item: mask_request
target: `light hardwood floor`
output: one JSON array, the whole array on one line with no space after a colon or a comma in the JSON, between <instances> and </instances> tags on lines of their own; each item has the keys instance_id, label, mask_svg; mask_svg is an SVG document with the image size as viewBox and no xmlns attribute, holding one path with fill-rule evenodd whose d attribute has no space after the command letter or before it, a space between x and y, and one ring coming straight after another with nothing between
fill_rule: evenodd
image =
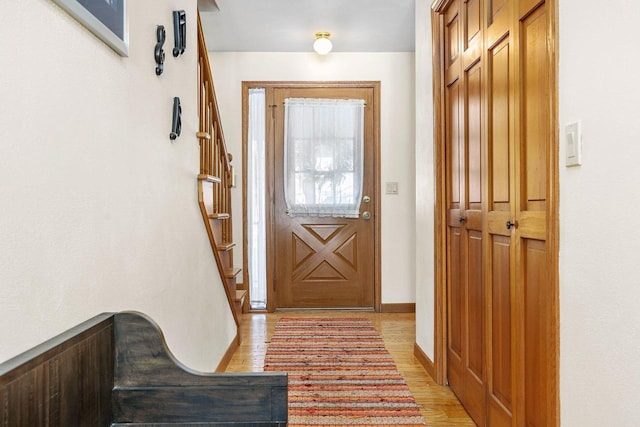
<instances>
[{"instance_id":1,"label":"light hardwood floor","mask_svg":"<svg viewBox=\"0 0 640 427\"><path fill-rule=\"evenodd\" d=\"M420 363L415 359L413 352L415 337L415 314L334 311L305 311L303 312L281 312L266 314L244 314L241 327L241 343L227 367L226 372L258 372L263 370L264 358L268 343L273 333L277 320L282 317L364 317L371 320L382 337L398 368L404 377L420 408L428 426L476 426L449 388L437 385L426 372Z\"/></svg>"}]
</instances>

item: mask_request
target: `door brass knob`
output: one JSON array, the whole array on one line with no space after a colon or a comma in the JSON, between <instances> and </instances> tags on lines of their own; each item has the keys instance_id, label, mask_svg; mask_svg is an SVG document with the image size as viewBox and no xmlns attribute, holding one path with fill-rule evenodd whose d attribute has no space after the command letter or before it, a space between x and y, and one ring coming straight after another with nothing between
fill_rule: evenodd
<instances>
[{"instance_id":1,"label":"door brass knob","mask_svg":"<svg viewBox=\"0 0 640 427\"><path fill-rule=\"evenodd\" d=\"M368 220L372 217L371 216L370 212L366 211L362 213L362 218L366 220Z\"/></svg>"}]
</instances>

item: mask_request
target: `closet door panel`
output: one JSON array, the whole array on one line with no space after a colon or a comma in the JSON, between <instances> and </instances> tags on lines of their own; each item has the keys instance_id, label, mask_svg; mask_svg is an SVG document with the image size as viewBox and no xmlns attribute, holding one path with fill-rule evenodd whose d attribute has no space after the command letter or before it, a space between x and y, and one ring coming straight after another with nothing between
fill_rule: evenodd
<instances>
[{"instance_id":1,"label":"closet door panel","mask_svg":"<svg viewBox=\"0 0 640 427\"><path fill-rule=\"evenodd\" d=\"M480 426L485 425L486 403L485 381L486 377L485 360L485 317L486 307L484 282L483 253L483 180L484 130L482 110L483 82L481 57L473 59L473 65L464 71L465 90L465 154L466 158L465 169L464 194L466 195L464 216L465 256L464 262L466 269L466 334L464 366L465 406L476 423Z\"/></svg>"},{"instance_id":2,"label":"closet door panel","mask_svg":"<svg viewBox=\"0 0 640 427\"><path fill-rule=\"evenodd\" d=\"M462 105L460 101L460 81L457 79L446 88L446 112L447 126L445 138L446 138L446 153L448 173L447 177L448 209L461 209L461 190L463 166L462 161L462 157L463 151L461 145L462 133L461 129L462 111Z\"/></svg>"},{"instance_id":3,"label":"closet door panel","mask_svg":"<svg viewBox=\"0 0 640 427\"><path fill-rule=\"evenodd\" d=\"M491 61L490 70L489 103L489 165L490 211L510 211L511 207L510 146L510 135L511 131L509 122L511 106L509 87L510 73L509 60L510 56L508 39L504 41L488 52Z\"/></svg>"},{"instance_id":4,"label":"closet door panel","mask_svg":"<svg viewBox=\"0 0 640 427\"><path fill-rule=\"evenodd\" d=\"M446 63L444 68L450 68L458 58L460 53L460 40L459 35L460 31L459 24L459 17L457 1L454 1L448 9L445 15L445 53Z\"/></svg>"},{"instance_id":5,"label":"closet door panel","mask_svg":"<svg viewBox=\"0 0 640 427\"><path fill-rule=\"evenodd\" d=\"M523 327L522 334L524 339L523 354L524 359L523 374L524 412L518 418L531 427L542 427L549 424L548 416L553 396L547 390L552 361L549 350L552 346L549 338L552 334L550 320L553 315L549 302L553 300L553 288L548 269L550 257L547 246L547 216L549 193L549 179L551 132L550 128L551 118L549 97L544 89L549 88L549 75L548 20L546 3L523 1L520 5L520 15L524 17L519 23L520 72L522 79L519 107L520 111L520 139L518 156L520 169L519 177L521 181L519 186L516 236L518 240L518 300L522 305Z\"/></svg>"},{"instance_id":6,"label":"closet door panel","mask_svg":"<svg viewBox=\"0 0 640 427\"><path fill-rule=\"evenodd\" d=\"M464 142L462 85L459 73L460 56L456 55L456 60L450 64L448 72L451 79L445 90L445 114L447 126L445 132L445 147L447 167L446 185L447 197L447 288L448 301L447 332L447 374L450 386L461 400L464 396L463 361L465 350L464 326L465 322L465 301L464 278L465 265L462 261L464 248L464 231L460 219L463 215L464 205ZM459 43L461 39L457 36L449 35L448 40L452 43ZM458 18L456 12L449 26L449 31ZM452 46L447 51L454 51L458 47ZM456 32L461 29L455 24ZM452 7L456 6L458 2L454 2Z\"/></svg>"},{"instance_id":7,"label":"closet door panel","mask_svg":"<svg viewBox=\"0 0 640 427\"><path fill-rule=\"evenodd\" d=\"M459 254L461 245L461 229L458 227L449 227L449 231L447 239L447 244L450 249L447 259L448 267L447 292L448 296L447 337L447 376L450 387L460 399L464 399L463 358L463 347L464 343L463 330L464 320L463 316L464 312L464 295L462 283L462 274Z\"/></svg>"},{"instance_id":8,"label":"closet door panel","mask_svg":"<svg viewBox=\"0 0 640 427\"><path fill-rule=\"evenodd\" d=\"M485 30L485 46L489 47L494 45L504 38L509 34L511 19L511 11L513 0L487 0L488 7L486 12L487 16L487 27Z\"/></svg>"},{"instance_id":9,"label":"closet door panel","mask_svg":"<svg viewBox=\"0 0 640 427\"><path fill-rule=\"evenodd\" d=\"M487 186L488 186L487 230L489 242L487 249L487 277L489 301L487 305L489 321L487 368L490 376L487 383L488 405L488 415L487 426L511 426L514 401L513 383L514 379L513 348L513 315L514 311L513 298L514 249L512 233L506 226L508 220L513 220L514 200L514 153L513 148L514 132L512 124L514 101L512 94L512 52L509 38L505 37L487 52L488 67L487 86L488 138L487 144L488 154Z\"/></svg>"},{"instance_id":10,"label":"closet door panel","mask_svg":"<svg viewBox=\"0 0 640 427\"><path fill-rule=\"evenodd\" d=\"M499 13L503 8L507 2L507 0L488 0L489 4L489 5L488 9L490 18L490 22L494 22Z\"/></svg>"},{"instance_id":11,"label":"closet door panel","mask_svg":"<svg viewBox=\"0 0 640 427\"><path fill-rule=\"evenodd\" d=\"M512 389L512 344L511 333L512 325L511 321L512 303L511 280L511 238L508 236L492 235L490 252L491 262L490 270L491 276L490 288L491 292L491 332L490 336L491 346L489 365L491 373L488 383L488 393L494 417L497 413L501 414L499 419L510 419L511 415L513 398ZM487 424L491 426L496 425L490 416Z\"/></svg>"},{"instance_id":12,"label":"closet door panel","mask_svg":"<svg viewBox=\"0 0 640 427\"><path fill-rule=\"evenodd\" d=\"M465 97L466 111L466 149L467 159L465 171L466 179L465 193L467 197L466 204L467 208L464 213L467 242L467 308L468 312L467 327L468 335L467 339L468 349L468 355L467 368L472 371L478 380L483 382L485 377L483 365L484 343L484 314L485 310L483 270L483 254L482 209L483 205L482 194L482 116L481 111L482 79L480 62L466 72L466 93Z\"/></svg>"},{"instance_id":13,"label":"closet door panel","mask_svg":"<svg viewBox=\"0 0 640 427\"><path fill-rule=\"evenodd\" d=\"M459 78L459 61L461 54L461 41L460 32L461 32L459 15L458 10L458 1L453 1L445 16L444 40L445 64L445 79L447 86Z\"/></svg>"},{"instance_id":14,"label":"closet door panel","mask_svg":"<svg viewBox=\"0 0 640 427\"><path fill-rule=\"evenodd\" d=\"M465 36L466 43L465 47L468 47L480 32L481 30L481 11L480 0L468 0L464 3L466 20L465 31Z\"/></svg>"},{"instance_id":15,"label":"closet door panel","mask_svg":"<svg viewBox=\"0 0 640 427\"><path fill-rule=\"evenodd\" d=\"M468 243L469 260L468 267L468 310L469 314L468 319L468 357L467 368L473 375L476 382L483 383L485 379L484 342L485 338L484 329L484 321L485 301L482 274L484 270L482 266L482 261L483 243L482 232L476 231L470 231Z\"/></svg>"},{"instance_id":16,"label":"closet door panel","mask_svg":"<svg viewBox=\"0 0 640 427\"><path fill-rule=\"evenodd\" d=\"M547 30L547 21L544 7L539 7L521 23L521 65L523 80L521 109L522 107L521 145L524 149L521 153L522 158L521 164L524 173L519 175L526 181L522 185L521 191L524 196L520 207L521 211L545 211L545 204L547 197L547 167L548 163L547 154L549 150L549 113L548 97L545 91L540 89L549 86L546 36Z\"/></svg>"},{"instance_id":17,"label":"closet door panel","mask_svg":"<svg viewBox=\"0 0 640 427\"><path fill-rule=\"evenodd\" d=\"M467 148L467 205L469 210L475 210L481 213L482 205L482 176L483 172L482 163L482 135L483 131L482 118L482 70L481 65L478 61L473 67L466 72L466 112L467 122L466 126Z\"/></svg>"},{"instance_id":18,"label":"closet door panel","mask_svg":"<svg viewBox=\"0 0 640 427\"><path fill-rule=\"evenodd\" d=\"M548 363L546 338L548 334L544 313L547 308L547 302L545 284L547 273L547 251L545 241L526 239L522 244L523 273L522 287L523 285L525 307L524 312L525 342L524 360L525 372L524 380L525 396L525 413L526 427L543 427L547 426L545 402L544 379L547 375Z\"/></svg>"},{"instance_id":19,"label":"closet door panel","mask_svg":"<svg viewBox=\"0 0 640 427\"><path fill-rule=\"evenodd\" d=\"M482 263L483 236L481 231L469 230L467 234L467 260L466 317L467 338L463 372L465 392L463 402L465 407L478 426L485 426L486 400L485 380L486 376L485 359L485 330L484 326L485 316L485 291L483 285L483 273L484 269Z\"/></svg>"},{"instance_id":20,"label":"closet door panel","mask_svg":"<svg viewBox=\"0 0 640 427\"><path fill-rule=\"evenodd\" d=\"M449 335L448 339L449 343L449 352L458 360L462 360L463 332L463 317L464 301L463 288L461 285L461 274L460 257L455 255L460 252L460 228L456 227L450 227L448 242L452 255L448 258L449 266L449 284L448 288L449 300L449 325L448 329Z\"/></svg>"}]
</instances>

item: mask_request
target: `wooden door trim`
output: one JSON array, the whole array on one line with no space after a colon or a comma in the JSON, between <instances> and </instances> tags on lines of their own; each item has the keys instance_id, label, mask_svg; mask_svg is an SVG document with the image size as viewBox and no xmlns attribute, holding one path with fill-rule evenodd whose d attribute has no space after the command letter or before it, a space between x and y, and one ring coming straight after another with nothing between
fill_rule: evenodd
<instances>
[{"instance_id":1,"label":"wooden door trim","mask_svg":"<svg viewBox=\"0 0 640 427\"><path fill-rule=\"evenodd\" d=\"M560 426L560 384L559 380L560 354L560 321L559 282L559 241L560 237L559 216L560 195L559 190L559 141L558 78L559 72L558 63L558 29L559 15L558 0L546 0L549 6L548 15L550 34L548 42L550 46L548 57L550 69L549 84L549 107L551 122L549 129L550 153L550 178L548 182L548 192L550 201L547 207L547 240L551 255L548 260L550 266L548 278L553 285L553 293L549 302L549 309L551 314L550 341L551 359L553 366L549 368L553 371L552 380L545 393L552 407L551 420L555 426Z\"/></svg>"},{"instance_id":2,"label":"wooden door trim","mask_svg":"<svg viewBox=\"0 0 640 427\"><path fill-rule=\"evenodd\" d=\"M242 147L243 182L242 186L243 204L243 279L248 289L249 279L247 249L248 245L247 232L247 212L246 202L247 190L246 175L248 132L248 91L252 88L263 88L272 93L276 89L309 88L373 88L374 145L374 172L373 193L377 195L374 199L376 213L373 217L374 225L374 308L376 312L381 312L381 219L380 168L380 97L381 81L242 81L242 88ZM275 312L274 297L274 287L275 267L273 258L269 254L273 253L275 245L273 225L274 211L273 164L274 166L273 150L267 150L267 155L271 156L266 159L266 179L269 184L266 197L270 202L266 211L267 237L267 312ZM274 146L274 135L270 120L266 120L267 134L267 146Z\"/></svg>"},{"instance_id":3,"label":"wooden door trim","mask_svg":"<svg viewBox=\"0 0 640 427\"><path fill-rule=\"evenodd\" d=\"M435 382L442 385L447 383L447 362L446 353L447 333L446 256L446 182L444 134L444 77L442 72L444 60L442 33L444 25L442 13L449 0L434 0L431 8L434 127L434 177L435 183L434 242L434 375ZM548 17L550 32L547 42L549 46L549 109L551 116L549 143L550 166L548 180L549 203L547 207L547 232L546 239L549 249L549 279L554 290L549 302L550 324L549 330L551 346L548 350L550 355L552 375L545 391L552 409L551 420L555 426L560 426L559 369L560 322L559 317L559 274L558 270L559 242L559 163L558 106L558 0L545 0L549 9Z\"/></svg>"},{"instance_id":4,"label":"wooden door trim","mask_svg":"<svg viewBox=\"0 0 640 427\"><path fill-rule=\"evenodd\" d=\"M446 160L444 134L445 118L443 97L444 79L444 58L441 32L443 27L443 16L440 12L445 1L436 0L431 11L432 33L432 55L434 118L434 171L435 175L434 250L435 261L434 276L434 365L435 381L442 386L447 382L447 359L446 355L447 335L446 252L446 243L447 227L445 202L446 198L446 173L445 166Z\"/></svg>"}]
</instances>

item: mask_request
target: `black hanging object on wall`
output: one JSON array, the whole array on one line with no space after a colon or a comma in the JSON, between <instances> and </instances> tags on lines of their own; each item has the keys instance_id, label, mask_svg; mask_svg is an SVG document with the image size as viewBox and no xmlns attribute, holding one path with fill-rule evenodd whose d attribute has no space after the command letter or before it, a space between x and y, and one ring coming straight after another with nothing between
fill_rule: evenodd
<instances>
[{"instance_id":1,"label":"black hanging object on wall","mask_svg":"<svg viewBox=\"0 0 640 427\"><path fill-rule=\"evenodd\" d=\"M174 140L181 135L181 108L180 101L179 97L174 97L173 106L172 129L170 135L170 140Z\"/></svg>"},{"instance_id":2,"label":"black hanging object on wall","mask_svg":"<svg viewBox=\"0 0 640 427\"><path fill-rule=\"evenodd\" d=\"M177 57L182 54L183 54L186 48L186 14L184 10L173 11L174 35L174 43L173 56Z\"/></svg>"},{"instance_id":3,"label":"black hanging object on wall","mask_svg":"<svg viewBox=\"0 0 640 427\"><path fill-rule=\"evenodd\" d=\"M157 26L157 43L154 50L154 54L155 60L157 64L155 71L156 75L160 76L163 72L164 68L165 53L163 49L163 45L166 39L166 34L165 27L161 25Z\"/></svg>"}]
</instances>

